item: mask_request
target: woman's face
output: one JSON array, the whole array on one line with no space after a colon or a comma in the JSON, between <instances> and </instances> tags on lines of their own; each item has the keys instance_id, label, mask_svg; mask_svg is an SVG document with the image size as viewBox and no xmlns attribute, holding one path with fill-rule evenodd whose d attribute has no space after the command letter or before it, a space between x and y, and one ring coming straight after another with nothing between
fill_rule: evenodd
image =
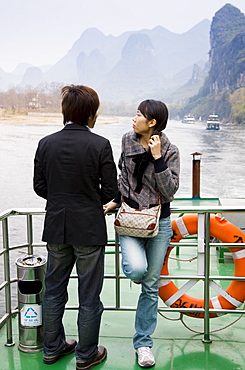
<instances>
[{"instance_id":1,"label":"woman's face","mask_svg":"<svg viewBox=\"0 0 245 370\"><path fill-rule=\"evenodd\" d=\"M150 121L138 110L136 116L132 119L133 123L133 125L132 126L136 134L144 135L149 134L152 130L152 121Z\"/></svg>"}]
</instances>

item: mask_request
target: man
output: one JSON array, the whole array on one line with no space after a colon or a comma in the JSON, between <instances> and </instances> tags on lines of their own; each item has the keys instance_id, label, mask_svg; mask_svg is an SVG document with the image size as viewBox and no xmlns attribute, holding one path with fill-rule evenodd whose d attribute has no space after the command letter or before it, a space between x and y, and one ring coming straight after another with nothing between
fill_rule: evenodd
<instances>
[{"instance_id":1,"label":"man","mask_svg":"<svg viewBox=\"0 0 245 370\"><path fill-rule=\"evenodd\" d=\"M107 355L106 347L98 346L99 330L103 305L100 300L104 271L104 249L107 242L106 225L102 207L117 194L117 176L110 143L107 139L95 134L89 130L95 126L99 104L98 94L90 87L73 85L62 88L62 111L65 125L63 129L40 140L36 153L34 163L34 189L37 194L47 200L43 236L43 241L47 242L48 257L46 277L46 290L43 303L44 337L44 364L51 364L55 362L61 357L75 351L76 361L76 369L90 369L104 360ZM68 299L67 288L71 272L75 263L78 276L79 310L78 315L78 343L74 340L66 340L62 319L66 303Z\"/></svg>"}]
</instances>

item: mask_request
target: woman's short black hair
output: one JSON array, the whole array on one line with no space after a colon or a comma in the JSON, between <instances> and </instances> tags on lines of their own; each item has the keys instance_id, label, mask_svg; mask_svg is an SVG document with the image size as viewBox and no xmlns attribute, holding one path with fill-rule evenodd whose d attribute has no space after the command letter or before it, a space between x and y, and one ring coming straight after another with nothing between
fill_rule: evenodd
<instances>
[{"instance_id":1,"label":"woman's short black hair","mask_svg":"<svg viewBox=\"0 0 245 370\"><path fill-rule=\"evenodd\" d=\"M143 101L139 104L138 109L144 116L146 118L149 120L155 119L156 120L155 131L161 132L161 131L165 129L167 124L168 118L168 110L166 106L163 102L156 100L148 99Z\"/></svg>"},{"instance_id":2,"label":"woman's short black hair","mask_svg":"<svg viewBox=\"0 0 245 370\"><path fill-rule=\"evenodd\" d=\"M64 125L68 121L82 125L87 125L89 119L94 117L98 109L100 104L98 95L95 90L89 87L81 85L69 85L71 86L66 86L62 88L62 112L64 121Z\"/></svg>"}]
</instances>

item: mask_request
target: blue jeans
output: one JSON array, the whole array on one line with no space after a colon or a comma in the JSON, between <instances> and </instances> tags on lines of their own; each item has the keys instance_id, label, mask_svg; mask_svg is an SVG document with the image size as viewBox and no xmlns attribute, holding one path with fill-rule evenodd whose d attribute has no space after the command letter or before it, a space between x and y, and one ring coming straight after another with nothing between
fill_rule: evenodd
<instances>
[{"instance_id":1,"label":"blue jeans","mask_svg":"<svg viewBox=\"0 0 245 370\"><path fill-rule=\"evenodd\" d=\"M86 362L96 355L98 351L98 341L101 318L103 307L100 297L103 282L104 270L104 252L105 248L102 246L78 246L63 244L50 244L47 246L48 252L48 259L45 283L46 287L43 304L44 338L44 357L54 357L65 349L65 332L62 321L65 305L68 300L68 296L67 287L72 270L75 263L78 277L78 285L79 307L77 323L79 340L75 350L76 358L78 362Z\"/></svg>"},{"instance_id":2,"label":"blue jeans","mask_svg":"<svg viewBox=\"0 0 245 370\"><path fill-rule=\"evenodd\" d=\"M142 287L138 302L135 321L135 328L136 332L133 339L134 347L136 349L140 347L152 347L153 342L150 336L152 335L155 329L157 321L158 297L158 282L165 255L172 235L172 230L170 217L160 219L158 235L152 238L140 238L125 236L120 236L120 241L122 256L122 266L124 274L129 278L134 281L140 280Z\"/></svg>"}]
</instances>

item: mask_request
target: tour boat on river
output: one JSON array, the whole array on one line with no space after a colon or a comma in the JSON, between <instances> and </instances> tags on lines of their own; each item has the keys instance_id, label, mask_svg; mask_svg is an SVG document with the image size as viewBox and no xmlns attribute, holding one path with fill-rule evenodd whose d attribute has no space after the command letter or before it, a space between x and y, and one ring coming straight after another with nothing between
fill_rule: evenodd
<instances>
[{"instance_id":1,"label":"tour boat on river","mask_svg":"<svg viewBox=\"0 0 245 370\"><path fill-rule=\"evenodd\" d=\"M219 130L220 128L220 122L218 116L219 115L213 114L211 116L210 114L207 120L207 123L206 130Z\"/></svg>"},{"instance_id":2,"label":"tour boat on river","mask_svg":"<svg viewBox=\"0 0 245 370\"><path fill-rule=\"evenodd\" d=\"M194 124L195 122L195 118L194 116L189 114L190 115L185 115L183 118L182 123L190 124Z\"/></svg>"}]
</instances>

